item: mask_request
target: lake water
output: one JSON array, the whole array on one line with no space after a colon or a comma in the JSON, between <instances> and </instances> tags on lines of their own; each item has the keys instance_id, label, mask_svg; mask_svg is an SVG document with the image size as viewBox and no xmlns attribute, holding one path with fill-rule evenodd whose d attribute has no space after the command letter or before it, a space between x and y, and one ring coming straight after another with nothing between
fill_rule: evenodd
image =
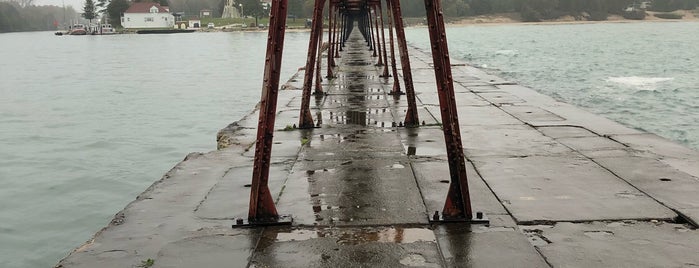
<instances>
[{"instance_id":1,"label":"lake water","mask_svg":"<svg viewBox=\"0 0 699 268\"><path fill-rule=\"evenodd\" d=\"M247 113L259 99L266 33L200 33L169 35L121 35L115 36L59 37L43 33L0 34L0 267L49 267L108 223L112 216L190 152L215 150L215 132ZM699 57L699 23L632 23L626 24L553 25L520 25L457 27L448 29L452 57L466 60L504 77L533 87L544 93L637 128L644 129L699 149ZM283 81L305 63L308 33L286 33ZM408 39L415 45L428 47L427 33L424 28L407 29Z\"/></svg>"},{"instance_id":2,"label":"lake water","mask_svg":"<svg viewBox=\"0 0 699 268\"><path fill-rule=\"evenodd\" d=\"M545 94L632 127L654 133L689 146L699 149L699 56L699 22L646 22L642 23L622 23L555 25L514 25L463 27L455 27L447 30L451 56L466 61L507 79L529 86ZM429 40L424 37L424 29L407 30L406 38L427 49Z\"/></svg>"},{"instance_id":3,"label":"lake water","mask_svg":"<svg viewBox=\"0 0 699 268\"><path fill-rule=\"evenodd\" d=\"M259 99L267 33L201 33L166 35L69 36L58 37L49 32L0 34L0 267L49 267L108 223L111 217L189 153L216 150L216 132L250 111ZM283 78L287 79L304 63L308 37L307 33L287 33Z\"/></svg>"}]
</instances>

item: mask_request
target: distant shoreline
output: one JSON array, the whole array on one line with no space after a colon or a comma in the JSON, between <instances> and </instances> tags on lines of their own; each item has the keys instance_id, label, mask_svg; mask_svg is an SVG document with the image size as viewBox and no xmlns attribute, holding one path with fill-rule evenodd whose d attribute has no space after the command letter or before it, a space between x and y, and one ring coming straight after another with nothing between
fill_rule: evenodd
<instances>
[{"instance_id":1,"label":"distant shoreline","mask_svg":"<svg viewBox=\"0 0 699 268\"><path fill-rule=\"evenodd\" d=\"M572 16L566 16L552 20L546 20L538 22L528 22L522 21L518 13L503 13L461 18L455 18L448 22L449 25L509 25L513 24L520 25L546 25L569 24L586 24L609 23L626 23L649 22L676 22L699 21L699 10L678 10L673 12L656 12L646 11L647 15L645 19L641 20L637 20L627 19L619 15L609 15L607 20L596 21L592 20L577 20ZM671 13L683 15L681 19L663 19L654 16L663 13Z\"/></svg>"}]
</instances>

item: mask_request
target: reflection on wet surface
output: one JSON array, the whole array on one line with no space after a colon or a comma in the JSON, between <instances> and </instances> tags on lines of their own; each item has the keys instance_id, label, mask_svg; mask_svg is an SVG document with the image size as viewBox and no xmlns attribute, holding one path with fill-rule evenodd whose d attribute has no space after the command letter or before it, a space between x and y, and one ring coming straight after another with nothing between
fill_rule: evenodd
<instances>
[{"instance_id":1,"label":"reflection on wet surface","mask_svg":"<svg viewBox=\"0 0 699 268\"><path fill-rule=\"evenodd\" d=\"M279 242L302 241L318 238L332 238L340 245L356 245L375 242L380 243L406 243L406 244L418 242L436 242L436 237L432 229L422 228L380 227L374 227L370 228L326 228L313 230L305 229L283 230L269 231L264 233L264 240Z\"/></svg>"}]
</instances>

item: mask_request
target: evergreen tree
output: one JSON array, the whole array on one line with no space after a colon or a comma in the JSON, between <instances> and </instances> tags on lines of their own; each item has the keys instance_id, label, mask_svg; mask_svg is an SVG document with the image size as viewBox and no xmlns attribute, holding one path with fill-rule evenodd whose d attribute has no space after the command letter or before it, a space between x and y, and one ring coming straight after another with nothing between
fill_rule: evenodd
<instances>
[{"instance_id":1,"label":"evergreen tree","mask_svg":"<svg viewBox=\"0 0 699 268\"><path fill-rule=\"evenodd\" d=\"M97 0L97 2L95 6L97 7L97 13L101 14L105 14L107 11L107 7L109 3L109 0Z\"/></svg>"},{"instance_id":2,"label":"evergreen tree","mask_svg":"<svg viewBox=\"0 0 699 268\"><path fill-rule=\"evenodd\" d=\"M93 0L86 0L83 8L83 12L82 17L89 20L91 24L92 19L94 19L97 15L95 3L94 4Z\"/></svg>"},{"instance_id":3,"label":"evergreen tree","mask_svg":"<svg viewBox=\"0 0 699 268\"><path fill-rule=\"evenodd\" d=\"M111 0L109 4L107 6L107 13L109 16L110 22L114 25L121 26L121 17L124 12L129 8L129 3L125 0Z\"/></svg>"}]
</instances>

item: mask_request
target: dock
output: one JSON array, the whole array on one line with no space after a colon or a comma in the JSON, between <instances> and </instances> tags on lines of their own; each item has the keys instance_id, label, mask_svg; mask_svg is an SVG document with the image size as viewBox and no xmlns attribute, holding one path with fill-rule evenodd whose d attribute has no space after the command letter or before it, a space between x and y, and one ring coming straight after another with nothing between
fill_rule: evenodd
<instances>
[{"instance_id":1,"label":"dock","mask_svg":"<svg viewBox=\"0 0 699 268\"><path fill-rule=\"evenodd\" d=\"M323 93L313 97L310 106L316 128L296 129L302 104L303 69L284 84L279 92L268 185L278 212L293 221L289 225L237 228L235 223L248 216L259 109L219 131L217 151L191 154L141 194L90 240L59 262L58 267L694 267L699 265L699 152L651 134L635 130L457 61L450 59L472 209L487 219L488 223L432 223L433 213L442 211L449 187L450 173L431 53L413 47L409 49L419 122L417 128L402 125L409 105L407 96L391 94L394 80L382 76L382 70L358 31L353 31L336 63L335 78L322 80Z\"/></svg>"}]
</instances>

